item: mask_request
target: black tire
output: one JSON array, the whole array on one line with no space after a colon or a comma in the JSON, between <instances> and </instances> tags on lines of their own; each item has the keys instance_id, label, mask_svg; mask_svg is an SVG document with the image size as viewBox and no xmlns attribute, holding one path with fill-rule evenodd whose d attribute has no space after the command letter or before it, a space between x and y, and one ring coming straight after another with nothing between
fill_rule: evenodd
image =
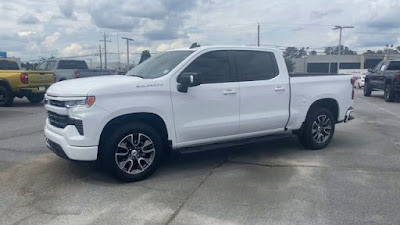
<instances>
[{"instance_id":1,"label":"black tire","mask_svg":"<svg viewBox=\"0 0 400 225\"><path fill-rule=\"evenodd\" d=\"M372 89L371 88L369 82L365 82L364 87L364 92L363 90L364 96L368 97L371 96Z\"/></svg>"},{"instance_id":2,"label":"black tire","mask_svg":"<svg viewBox=\"0 0 400 225\"><path fill-rule=\"evenodd\" d=\"M330 142L334 135L335 127L336 120L333 115L329 110L325 108L320 107L318 108L310 109L310 111L303 126L302 131L298 137L301 144L307 149L313 150L317 150L325 148ZM314 138L317 137L317 140ZM330 129L327 128L330 127Z\"/></svg>"},{"instance_id":3,"label":"black tire","mask_svg":"<svg viewBox=\"0 0 400 225\"><path fill-rule=\"evenodd\" d=\"M114 127L114 129L106 140L102 140L102 143L100 147L100 154L99 158L104 169L108 170L110 173L118 179L127 182L131 182L143 180L153 174L153 173L159 166L165 152L165 142L157 130L147 124L140 122L133 122ZM144 153L134 149L134 144L130 145L129 142L122 142L131 134L145 134L140 138L152 141L150 148L154 149L154 156L150 165L147 165L145 160L146 169L143 169L143 160L136 160L139 158L145 158L147 154L150 160L151 153ZM128 173L129 170L133 172L133 166L139 170L143 170L138 173ZM125 162L122 169L116 162L121 159L120 165ZM140 140L140 139L133 136L133 142ZM125 145L126 148L119 147L120 143ZM122 156L117 156L117 154L127 154ZM140 168L138 163L138 161L142 162ZM128 153L124 153L125 149ZM125 161L129 161L129 164Z\"/></svg>"},{"instance_id":4,"label":"black tire","mask_svg":"<svg viewBox=\"0 0 400 225\"><path fill-rule=\"evenodd\" d=\"M13 104L14 96L12 92L5 86L0 86L0 107L8 107L12 105Z\"/></svg>"},{"instance_id":5,"label":"black tire","mask_svg":"<svg viewBox=\"0 0 400 225\"><path fill-rule=\"evenodd\" d=\"M30 103L35 104L42 102L44 98L44 94L32 94L28 96L27 97L30 102Z\"/></svg>"},{"instance_id":6,"label":"black tire","mask_svg":"<svg viewBox=\"0 0 400 225\"><path fill-rule=\"evenodd\" d=\"M384 100L387 102L393 102L395 99L395 94L391 84L387 84L385 85L384 94Z\"/></svg>"}]
</instances>

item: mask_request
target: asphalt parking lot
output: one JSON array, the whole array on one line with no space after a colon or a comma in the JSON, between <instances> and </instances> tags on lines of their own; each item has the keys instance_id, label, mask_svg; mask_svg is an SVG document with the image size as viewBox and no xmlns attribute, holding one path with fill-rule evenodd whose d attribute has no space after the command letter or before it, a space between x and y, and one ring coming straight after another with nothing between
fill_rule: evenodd
<instances>
[{"instance_id":1,"label":"asphalt parking lot","mask_svg":"<svg viewBox=\"0 0 400 225\"><path fill-rule=\"evenodd\" d=\"M46 149L43 134L43 126L46 115L43 105L30 105L27 100L17 100L12 108L0 108L0 224L398 224L400 220L400 117L400 103L386 103L383 99L383 93L378 92L366 99L358 89L355 103L356 119L347 124L338 124L333 142L327 148L319 151L308 151L303 149L294 137L287 137L273 141L241 146L233 148L183 155L173 154L154 175L145 181L134 183L120 183L103 172L97 170L93 164L69 162L57 157Z\"/></svg>"}]
</instances>

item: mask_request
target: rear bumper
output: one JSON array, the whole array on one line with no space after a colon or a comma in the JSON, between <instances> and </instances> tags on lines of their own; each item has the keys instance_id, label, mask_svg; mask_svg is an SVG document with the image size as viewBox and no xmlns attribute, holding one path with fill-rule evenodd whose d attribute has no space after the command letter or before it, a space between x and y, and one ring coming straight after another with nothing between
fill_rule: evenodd
<instances>
[{"instance_id":1,"label":"rear bumper","mask_svg":"<svg viewBox=\"0 0 400 225\"><path fill-rule=\"evenodd\" d=\"M68 144L64 137L52 131L45 126L46 146L53 152L57 155L63 158L72 160L83 161L93 161L97 160L98 146L87 146L83 147L79 146L72 146Z\"/></svg>"},{"instance_id":2,"label":"rear bumper","mask_svg":"<svg viewBox=\"0 0 400 225\"><path fill-rule=\"evenodd\" d=\"M50 85L41 85L43 86L32 87L28 87L20 88L19 91L16 91L16 94L19 95L27 96L33 94L45 94L47 89L48 89ZM44 87L44 90L39 90L40 87Z\"/></svg>"},{"instance_id":3,"label":"rear bumper","mask_svg":"<svg viewBox=\"0 0 400 225\"><path fill-rule=\"evenodd\" d=\"M349 121L354 119L354 117L352 115L354 111L354 108L352 107L350 107L346 112L344 121L345 123Z\"/></svg>"}]
</instances>

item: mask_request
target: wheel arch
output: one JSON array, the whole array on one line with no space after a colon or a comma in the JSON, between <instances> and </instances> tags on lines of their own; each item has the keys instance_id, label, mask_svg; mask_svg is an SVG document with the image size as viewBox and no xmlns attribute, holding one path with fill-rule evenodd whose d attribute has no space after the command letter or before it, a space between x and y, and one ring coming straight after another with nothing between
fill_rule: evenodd
<instances>
[{"instance_id":1,"label":"wheel arch","mask_svg":"<svg viewBox=\"0 0 400 225\"><path fill-rule=\"evenodd\" d=\"M337 122L339 119L339 105L337 101L337 100L330 98L324 98L322 99L316 100L309 108L306 115L308 116L312 110L317 109L315 108L321 107L325 108L331 111L333 114Z\"/></svg>"},{"instance_id":2,"label":"wheel arch","mask_svg":"<svg viewBox=\"0 0 400 225\"><path fill-rule=\"evenodd\" d=\"M12 89L8 81L4 79L0 79L0 86L4 86L10 90L11 92L12 90Z\"/></svg>"},{"instance_id":3,"label":"wheel arch","mask_svg":"<svg viewBox=\"0 0 400 225\"><path fill-rule=\"evenodd\" d=\"M393 82L393 80L388 78L386 79L385 80L384 85L386 86L388 84L392 84Z\"/></svg>"},{"instance_id":4,"label":"wheel arch","mask_svg":"<svg viewBox=\"0 0 400 225\"><path fill-rule=\"evenodd\" d=\"M165 122L162 118L162 117L156 114L152 113L129 113L131 114L126 114L118 116L110 120L103 128L100 136L99 145L101 145L101 144L109 134L116 126L130 122L137 121L139 121L147 124L151 126L157 130L161 132L164 141L168 142L169 138L167 127Z\"/></svg>"}]
</instances>

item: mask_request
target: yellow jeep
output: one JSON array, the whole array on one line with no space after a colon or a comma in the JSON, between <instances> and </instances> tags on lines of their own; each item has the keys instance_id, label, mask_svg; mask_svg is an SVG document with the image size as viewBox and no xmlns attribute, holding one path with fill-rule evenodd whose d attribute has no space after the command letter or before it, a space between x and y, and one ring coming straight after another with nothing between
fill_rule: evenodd
<instances>
[{"instance_id":1,"label":"yellow jeep","mask_svg":"<svg viewBox=\"0 0 400 225\"><path fill-rule=\"evenodd\" d=\"M43 100L46 90L50 85L54 83L54 74L50 71L30 71L20 70L19 64L14 61L4 60L0 60L0 107L5 106L11 106L15 97L22 98L26 96L31 103L39 103Z\"/></svg>"}]
</instances>

